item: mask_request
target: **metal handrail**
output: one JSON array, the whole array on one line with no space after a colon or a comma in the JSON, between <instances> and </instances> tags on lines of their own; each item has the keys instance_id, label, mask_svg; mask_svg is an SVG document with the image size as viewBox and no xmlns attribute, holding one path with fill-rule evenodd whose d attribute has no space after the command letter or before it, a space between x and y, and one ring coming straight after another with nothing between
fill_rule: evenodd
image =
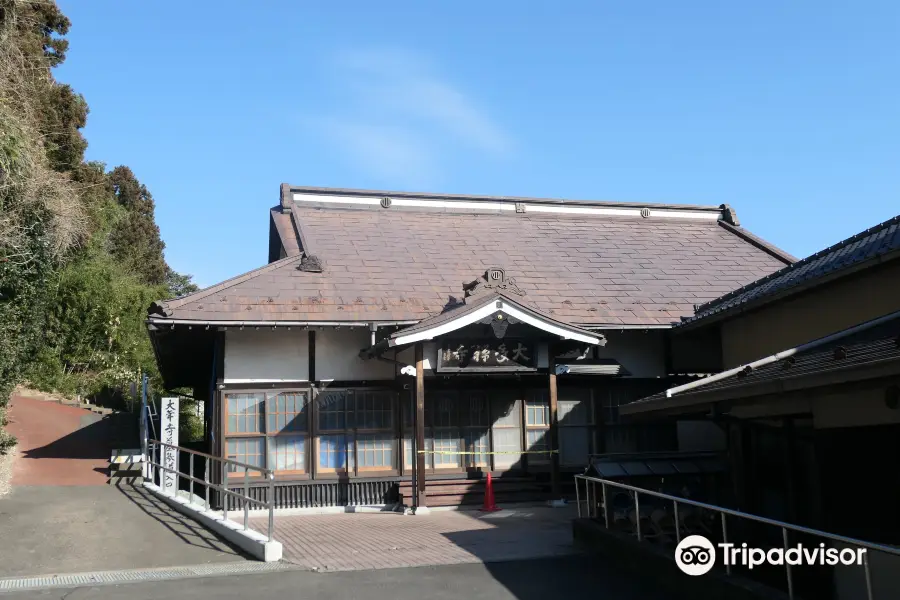
<instances>
[{"instance_id":1,"label":"metal handrail","mask_svg":"<svg viewBox=\"0 0 900 600\"><path fill-rule=\"evenodd\" d=\"M785 549L788 545L788 531L819 537L849 545L894 555L900 557L900 548L865 541L734 510L618 482L585 475L575 475L576 502L579 519L583 516L579 480L585 481L585 501L588 507L588 517L595 518L591 503L592 496L596 500L596 485L601 484L603 513L606 529L610 529L609 516L609 505L607 501L607 486L634 492L636 532L637 539L641 542L640 511L639 495L643 494L673 502L676 543L682 542L679 520L679 505L684 504L721 514L723 543L728 543L727 534L726 515L781 528ZM867 554L863 554L863 561L868 599L873 600L873 595L870 568ZM790 565L785 561L788 595L790 599L794 599L793 579ZM726 563L726 574L731 575L731 566Z\"/></svg>"},{"instance_id":2,"label":"metal handrail","mask_svg":"<svg viewBox=\"0 0 900 600\"><path fill-rule=\"evenodd\" d=\"M177 491L183 478L189 481L189 504L194 505L194 482L203 485L205 492L205 510L210 511L210 490L215 490L223 494L222 511L224 520L228 520L227 496L237 497L242 501L243 511L243 531L249 530L249 505L261 506L268 510L268 541L273 541L275 496L273 470L225 458L219 457L152 439L148 443L147 463L153 469L148 469L150 481L156 482L156 469L160 470L160 485L167 473L174 473L176 477L175 487ZM250 471L258 472L267 482L267 499L263 501L251 497L249 493ZM244 471L242 492L236 492L227 488L229 465ZM158 462L153 461L157 454L162 454L164 447L176 451L175 469L163 465L161 456ZM210 482L210 462L218 462L221 466L222 485ZM198 456L204 460L204 479L199 479L193 475L194 457ZM178 465L180 452L188 452L189 466L189 474L181 473Z\"/></svg>"}]
</instances>

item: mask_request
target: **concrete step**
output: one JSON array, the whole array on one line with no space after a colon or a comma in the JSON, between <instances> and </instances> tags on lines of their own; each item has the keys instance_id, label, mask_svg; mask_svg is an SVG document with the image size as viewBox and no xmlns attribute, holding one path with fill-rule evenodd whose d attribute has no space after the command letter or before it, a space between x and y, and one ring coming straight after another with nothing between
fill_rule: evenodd
<instances>
[{"instance_id":1,"label":"concrete step","mask_svg":"<svg viewBox=\"0 0 900 600\"><path fill-rule=\"evenodd\" d=\"M141 470L143 463L143 457L140 449L127 449L123 450L113 450L109 462L109 466L110 472L117 471L122 472L136 469Z\"/></svg>"},{"instance_id":2,"label":"concrete step","mask_svg":"<svg viewBox=\"0 0 900 600\"><path fill-rule=\"evenodd\" d=\"M110 477L107 482L109 485L120 486L136 486L140 485L144 482L144 478L140 475L131 475L133 476L114 477Z\"/></svg>"},{"instance_id":3,"label":"concrete step","mask_svg":"<svg viewBox=\"0 0 900 600\"><path fill-rule=\"evenodd\" d=\"M140 472L143 468L143 462L136 462L134 463L110 463L108 468L110 474L115 473L119 473Z\"/></svg>"}]
</instances>

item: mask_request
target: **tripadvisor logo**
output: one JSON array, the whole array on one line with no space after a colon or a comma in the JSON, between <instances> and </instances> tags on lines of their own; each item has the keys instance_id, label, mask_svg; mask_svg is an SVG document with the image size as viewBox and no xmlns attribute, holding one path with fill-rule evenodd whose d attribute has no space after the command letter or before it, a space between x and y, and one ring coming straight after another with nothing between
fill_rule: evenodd
<instances>
[{"instance_id":1,"label":"tripadvisor logo","mask_svg":"<svg viewBox=\"0 0 900 600\"><path fill-rule=\"evenodd\" d=\"M711 570L715 564L716 554L715 546L705 537L697 534L683 538L676 548L675 553L676 564L682 572L688 575L697 576L705 574Z\"/></svg>"},{"instance_id":2,"label":"tripadvisor logo","mask_svg":"<svg viewBox=\"0 0 900 600\"><path fill-rule=\"evenodd\" d=\"M780 566L785 565L863 565L865 558L866 548L826 548L824 542L815 547L805 547L801 544L788 548L774 548L766 550L749 546L745 543L738 545L731 543L718 543L723 564L727 566L740 565L750 569L765 564ZM710 540L701 535L692 535L683 539L675 549L675 561L680 570L688 575L697 576L708 573L716 563L716 548Z\"/></svg>"}]
</instances>

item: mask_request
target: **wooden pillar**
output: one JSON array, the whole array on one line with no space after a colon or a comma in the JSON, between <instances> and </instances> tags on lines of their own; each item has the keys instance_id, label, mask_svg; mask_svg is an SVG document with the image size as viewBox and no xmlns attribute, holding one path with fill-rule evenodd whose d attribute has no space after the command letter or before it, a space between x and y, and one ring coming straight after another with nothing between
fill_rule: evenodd
<instances>
[{"instance_id":1,"label":"wooden pillar","mask_svg":"<svg viewBox=\"0 0 900 600\"><path fill-rule=\"evenodd\" d=\"M309 403L307 430L309 468L307 472L310 473L310 477L315 480L318 476L318 446L317 442L318 422L318 390L316 384L316 361L315 357L316 345L316 333L313 329L308 331L308 355Z\"/></svg>"},{"instance_id":2,"label":"wooden pillar","mask_svg":"<svg viewBox=\"0 0 900 600\"><path fill-rule=\"evenodd\" d=\"M555 451L550 455L551 461L551 488L554 499L558 499L560 494L559 469L560 465L558 447L558 399L556 367L555 350L551 343L549 349L550 358L549 363L549 411L550 415L549 438L549 450Z\"/></svg>"},{"instance_id":3,"label":"wooden pillar","mask_svg":"<svg viewBox=\"0 0 900 600\"><path fill-rule=\"evenodd\" d=\"M424 421L424 350L422 342L416 344L415 349L416 379L415 402L415 412L414 423L415 433L414 488L414 507L427 506L425 498L426 494L425 469L425 454L420 451L425 450Z\"/></svg>"}]
</instances>

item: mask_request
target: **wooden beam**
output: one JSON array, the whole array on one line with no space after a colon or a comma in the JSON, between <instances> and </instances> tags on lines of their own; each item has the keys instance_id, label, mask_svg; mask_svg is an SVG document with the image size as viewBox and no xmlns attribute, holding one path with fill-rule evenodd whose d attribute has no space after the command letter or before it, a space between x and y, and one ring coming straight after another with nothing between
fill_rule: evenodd
<instances>
[{"instance_id":1,"label":"wooden beam","mask_svg":"<svg viewBox=\"0 0 900 600\"><path fill-rule=\"evenodd\" d=\"M555 451L550 455L551 461L551 488L554 499L558 499L560 495L559 468L560 465L558 447L558 403L557 376L555 372L556 360L556 352L552 344L549 347L550 358L549 363L549 410L550 414L549 441L549 449Z\"/></svg>"},{"instance_id":2,"label":"wooden beam","mask_svg":"<svg viewBox=\"0 0 900 600\"><path fill-rule=\"evenodd\" d=\"M308 332L308 380L312 383L316 383L316 333L313 329Z\"/></svg>"},{"instance_id":3,"label":"wooden beam","mask_svg":"<svg viewBox=\"0 0 900 600\"><path fill-rule=\"evenodd\" d=\"M308 389L309 397L307 451L309 463L307 471L312 479L316 479L318 475L318 454L317 450L318 428L318 390L315 384L316 380L316 362L315 358L316 350L316 332L312 330L307 331L308 341L308 375L309 385Z\"/></svg>"},{"instance_id":4,"label":"wooden beam","mask_svg":"<svg viewBox=\"0 0 900 600\"><path fill-rule=\"evenodd\" d=\"M415 416L414 420L415 432L415 476L414 507L426 506L425 454L420 451L425 450L424 424L424 347L421 342L416 344L415 349L416 377L415 406Z\"/></svg>"}]
</instances>

